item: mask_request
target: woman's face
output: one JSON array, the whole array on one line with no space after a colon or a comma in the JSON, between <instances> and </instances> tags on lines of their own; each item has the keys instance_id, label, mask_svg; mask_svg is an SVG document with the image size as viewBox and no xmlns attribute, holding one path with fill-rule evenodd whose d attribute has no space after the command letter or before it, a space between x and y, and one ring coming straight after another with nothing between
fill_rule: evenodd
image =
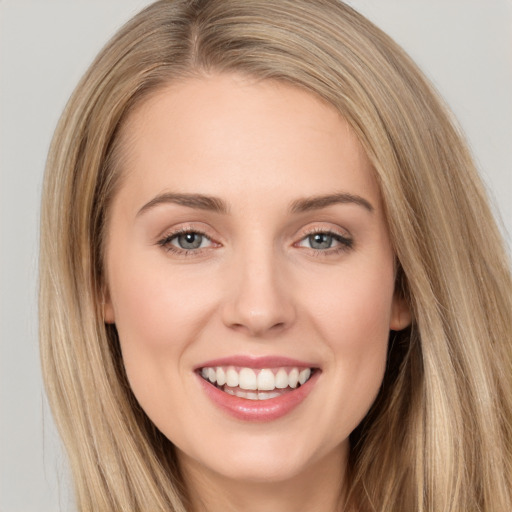
<instances>
[{"instance_id":1,"label":"woman's face","mask_svg":"<svg viewBox=\"0 0 512 512\"><path fill-rule=\"evenodd\" d=\"M122 133L124 152L121 186L111 205L106 251L108 290L105 319L117 325L127 377L138 401L154 424L175 444L182 464L201 473L248 481L284 481L316 467L326 471L345 462L349 435L363 418L377 395L384 374L389 330L404 328L409 319L405 305L394 296L394 261L378 187L369 162L351 129L335 110L307 92L282 83L257 81L230 74L177 82L153 96L132 113Z\"/></svg>"}]
</instances>

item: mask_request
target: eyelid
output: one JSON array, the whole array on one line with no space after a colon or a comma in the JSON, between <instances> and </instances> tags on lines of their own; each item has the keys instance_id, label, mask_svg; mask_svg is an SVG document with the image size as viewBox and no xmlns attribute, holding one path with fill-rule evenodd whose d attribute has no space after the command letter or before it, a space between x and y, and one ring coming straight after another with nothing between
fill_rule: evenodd
<instances>
[{"instance_id":1,"label":"eyelid","mask_svg":"<svg viewBox=\"0 0 512 512\"><path fill-rule=\"evenodd\" d=\"M202 222L188 221L184 222L180 222L161 230L155 238L155 243L159 243L163 239L178 235L192 232L200 234L212 240L219 238L214 231L209 225Z\"/></svg>"},{"instance_id":2,"label":"eyelid","mask_svg":"<svg viewBox=\"0 0 512 512\"><path fill-rule=\"evenodd\" d=\"M318 223L311 223L303 227L298 231L297 238L303 239L309 236L319 233L323 233L335 235L339 236L345 239L351 239L353 238L351 234L347 229L340 226L329 223L316 222Z\"/></svg>"}]
</instances>

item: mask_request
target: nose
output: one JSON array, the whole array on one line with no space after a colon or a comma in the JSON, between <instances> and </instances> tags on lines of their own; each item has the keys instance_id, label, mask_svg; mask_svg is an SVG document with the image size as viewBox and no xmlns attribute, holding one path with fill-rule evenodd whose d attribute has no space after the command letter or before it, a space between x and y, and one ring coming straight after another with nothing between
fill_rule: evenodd
<instances>
[{"instance_id":1,"label":"nose","mask_svg":"<svg viewBox=\"0 0 512 512\"><path fill-rule=\"evenodd\" d=\"M296 309L293 297L293 286L276 257L269 250L270 254L254 253L247 257L239 256L230 271L230 278L226 284L226 299L223 306L222 315L224 324L230 328L244 333L249 336L265 338L287 329L294 323L296 316Z\"/></svg>"}]
</instances>

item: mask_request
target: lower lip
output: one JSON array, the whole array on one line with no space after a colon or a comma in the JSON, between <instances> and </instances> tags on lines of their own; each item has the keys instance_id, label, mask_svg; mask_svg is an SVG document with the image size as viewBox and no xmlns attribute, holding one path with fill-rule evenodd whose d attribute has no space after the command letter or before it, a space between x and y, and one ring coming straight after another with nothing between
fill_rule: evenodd
<instances>
[{"instance_id":1,"label":"lower lip","mask_svg":"<svg viewBox=\"0 0 512 512\"><path fill-rule=\"evenodd\" d=\"M262 422L273 421L286 415L301 404L309 394L316 383L321 372L316 370L307 382L299 387L278 397L265 400L254 400L246 399L225 393L198 375L197 376L207 396L219 407L233 417L245 421Z\"/></svg>"}]
</instances>

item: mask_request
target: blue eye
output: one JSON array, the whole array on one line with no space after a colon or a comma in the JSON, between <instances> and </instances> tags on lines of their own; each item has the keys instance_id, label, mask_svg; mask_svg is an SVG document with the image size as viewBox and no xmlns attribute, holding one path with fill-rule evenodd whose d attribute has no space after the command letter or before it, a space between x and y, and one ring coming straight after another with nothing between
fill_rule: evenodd
<instances>
[{"instance_id":1,"label":"blue eye","mask_svg":"<svg viewBox=\"0 0 512 512\"><path fill-rule=\"evenodd\" d=\"M186 250L190 250L197 249L201 247L205 238L202 234L194 232L183 233L185 234L176 235L171 241L172 244L182 249Z\"/></svg>"},{"instance_id":2,"label":"blue eye","mask_svg":"<svg viewBox=\"0 0 512 512\"><path fill-rule=\"evenodd\" d=\"M327 233L317 233L309 236L307 238L311 248L319 250L323 250L331 248L334 240L332 235Z\"/></svg>"},{"instance_id":3,"label":"blue eye","mask_svg":"<svg viewBox=\"0 0 512 512\"><path fill-rule=\"evenodd\" d=\"M157 243L171 252L182 253L193 252L211 246L212 242L209 237L202 233L190 230L188 231L182 231L176 232L167 236Z\"/></svg>"},{"instance_id":4,"label":"blue eye","mask_svg":"<svg viewBox=\"0 0 512 512\"><path fill-rule=\"evenodd\" d=\"M318 232L312 233L301 240L298 245L300 247L310 248L317 251L342 250L346 250L352 248L353 244L353 240L337 233L320 231Z\"/></svg>"}]
</instances>

